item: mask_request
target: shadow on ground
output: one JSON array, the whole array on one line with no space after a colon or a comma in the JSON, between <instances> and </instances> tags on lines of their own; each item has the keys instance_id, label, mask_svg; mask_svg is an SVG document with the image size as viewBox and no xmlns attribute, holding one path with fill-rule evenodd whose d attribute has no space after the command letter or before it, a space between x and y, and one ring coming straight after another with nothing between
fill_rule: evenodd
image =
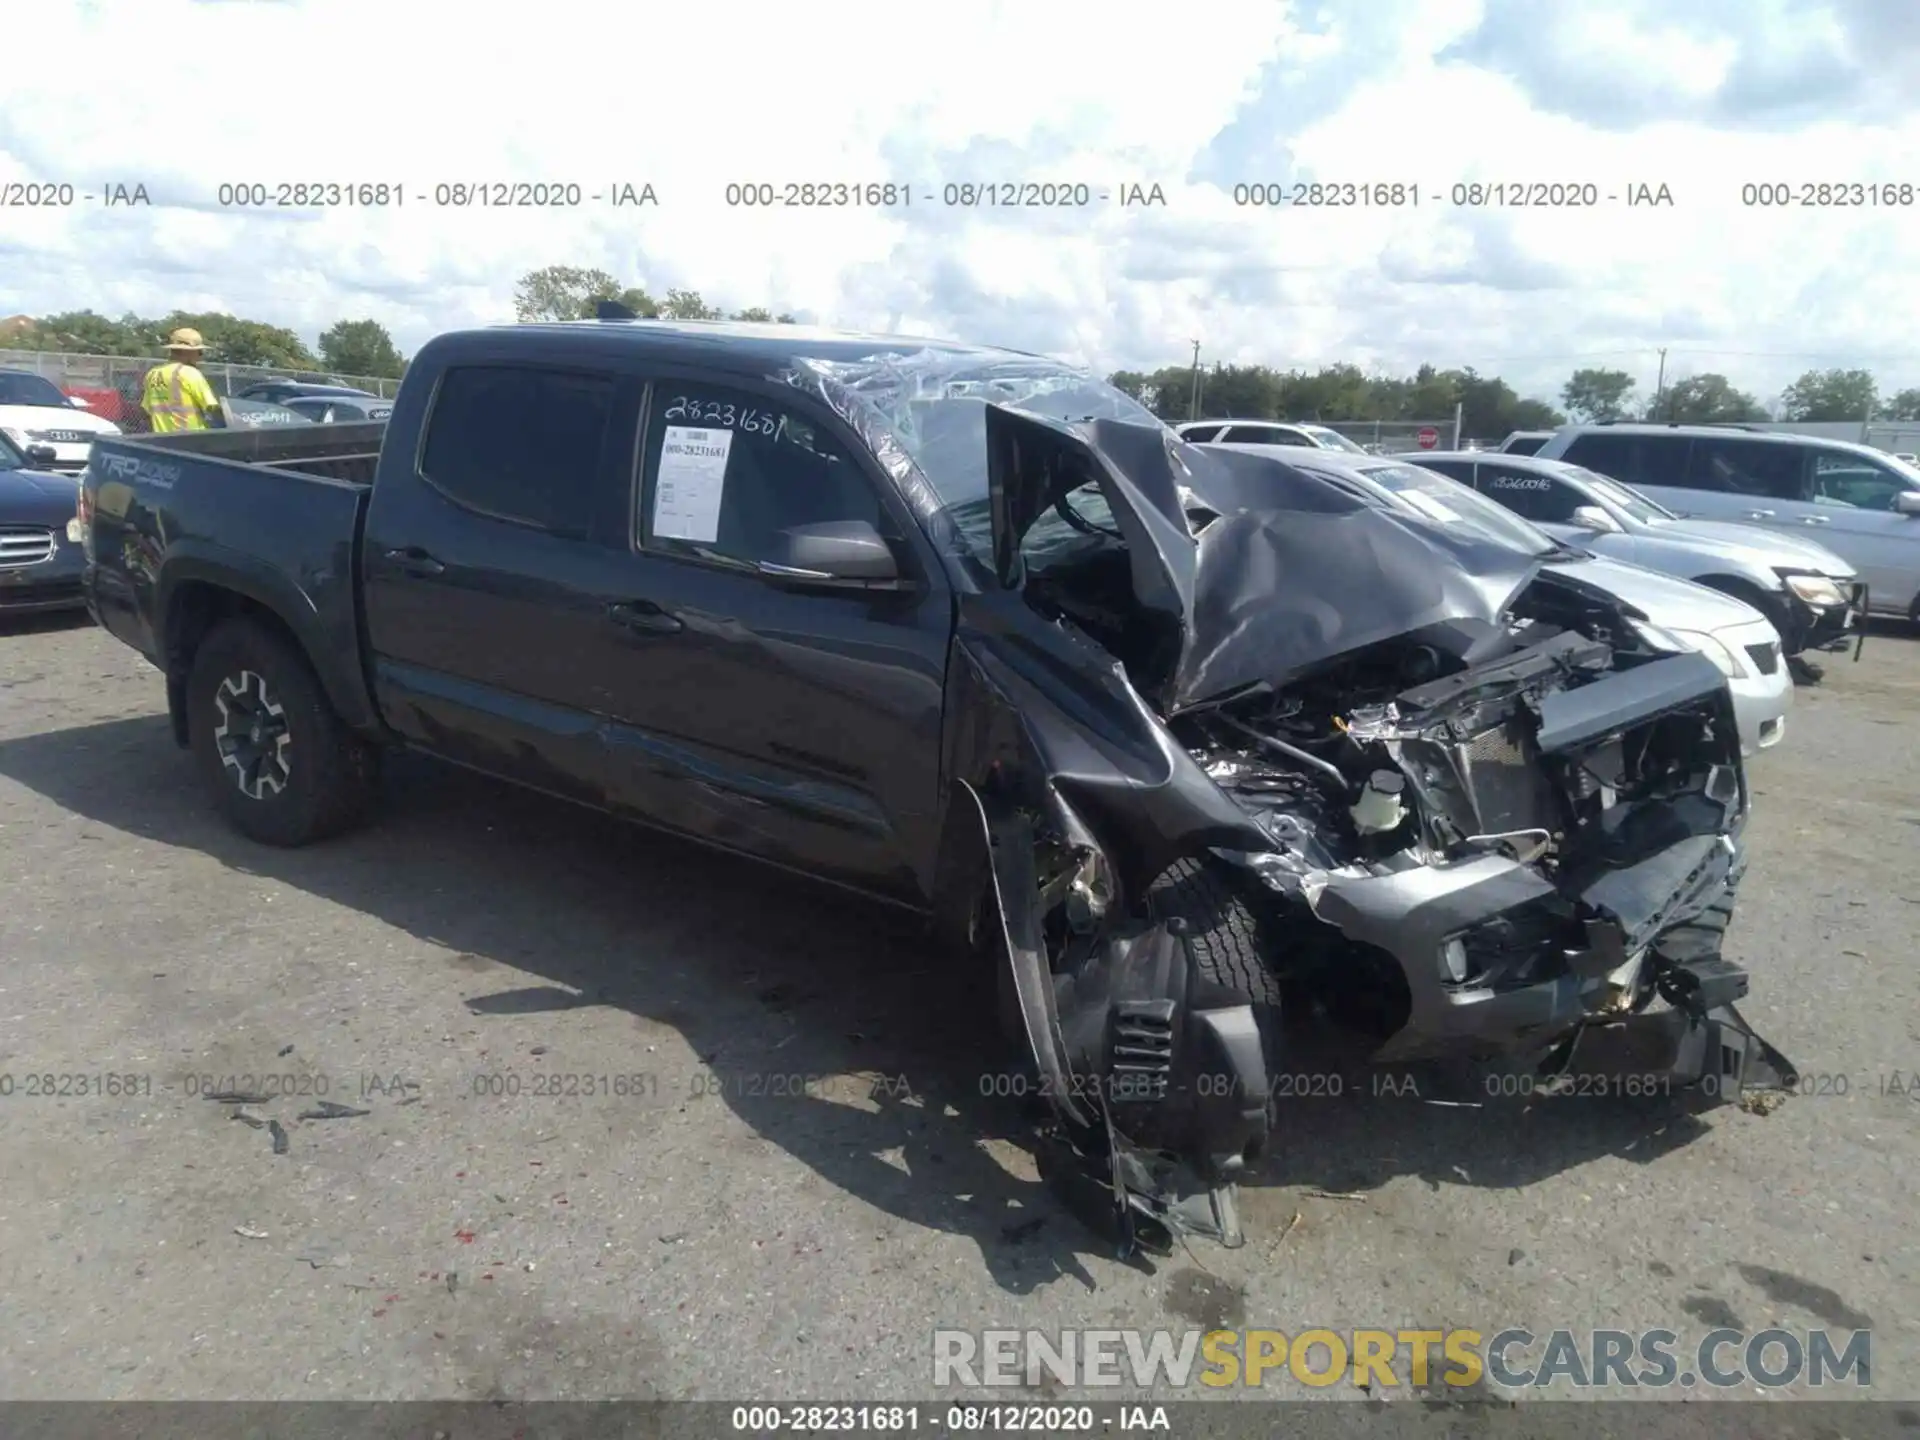
<instances>
[{"instance_id":1,"label":"shadow on ground","mask_svg":"<svg viewBox=\"0 0 1920 1440\"><path fill-rule=\"evenodd\" d=\"M293 853L253 845L220 822L161 716L144 716L0 741L0 774L78 815L150 841L202 851L235 870L272 878L454 951L463 969L485 974L493 961L542 979L468 1002L479 1017L612 1005L678 1031L724 1087L728 1105L759 1134L851 1195L914 1225L970 1238L1003 1288L1025 1294L1062 1275L1093 1284L1081 1257L1103 1249L1038 1183L1013 1176L979 1144L996 1137L1030 1148L1033 1108L986 1093L1007 1069L980 987L937 954L916 919L529 792L408 756L393 765L382 815L363 833ZM1302 1052L1302 1079L1282 1079L1277 1145L1254 1183L1354 1192L1413 1175L1431 1186L1519 1187L1606 1154L1648 1161L1702 1133L1702 1123L1672 1107L1583 1099L1529 1107L1443 1108L1362 1067ZM878 1113L768 1089L766 1075L876 1073ZM775 1055L764 1049L769 1012L785 1027ZM901 1154L907 1174L881 1156ZM564 939L551 920L566 914Z\"/></svg>"}]
</instances>

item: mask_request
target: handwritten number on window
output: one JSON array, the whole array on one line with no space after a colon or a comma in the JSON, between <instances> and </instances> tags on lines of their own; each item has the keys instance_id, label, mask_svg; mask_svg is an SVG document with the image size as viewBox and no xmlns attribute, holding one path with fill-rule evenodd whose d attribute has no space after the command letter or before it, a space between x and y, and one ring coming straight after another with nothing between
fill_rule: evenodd
<instances>
[{"instance_id":1,"label":"handwritten number on window","mask_svg":"<svg viewBox=\"0 0 1920 1440\"><path fill-rule=\"evenodd\" d=\"M734 404L711 401L705 402L685 396L676 396L664 412L664 419L671 421L679 420L721 428L735 429L772 438L778 436L785 428L783 420L768 412L750 408L737 408Z\"/></svg>"}]
</instances>

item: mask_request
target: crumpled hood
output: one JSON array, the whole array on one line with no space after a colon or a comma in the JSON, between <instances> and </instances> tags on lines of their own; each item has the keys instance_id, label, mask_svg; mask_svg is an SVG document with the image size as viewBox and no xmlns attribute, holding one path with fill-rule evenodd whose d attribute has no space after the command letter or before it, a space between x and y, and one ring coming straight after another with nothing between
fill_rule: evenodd
<instances>
[{"instance_id":1,"label":"crumpled hood","mask_svg":"<svg viewBox=\"0 0 1920 1440\"><path fill-rule=\"evenodd\" d=\"M1280 687L1302 672L1360 648L1454 619L1494 622L1538 571L1536 560L1514 549L1463 536L1415 517L1369 505L1276 459L1253 452L1199 450L1154 427L1107 419L1074 425L1006 407L991 406L988 425L995 564L1004 585L1020 579L1019 542L1039 516L1089 475L1097 479L1129 548L1136 599L1178 625L1182 641L1172 671L1151 688L1162 713L1171 716L1258 684ZM1211 512L1195 536L1189 512Z\"/></svg>"},{"instance_id":2,"label":"crumpled hood","mask_svg":"<svg viewBox=\"0 0 1920 1440\"><path fill-rule=\"evenodd\" d=\"M1815 541L1739 523L1685 518L1648 526L1651 538L1679 540L1694 548L1710 550L1768 568L1776 566L1812 570L1834 579L1849 580L1855 577L1855 568L1828 548Z\"/></svg>"}]
</instances>

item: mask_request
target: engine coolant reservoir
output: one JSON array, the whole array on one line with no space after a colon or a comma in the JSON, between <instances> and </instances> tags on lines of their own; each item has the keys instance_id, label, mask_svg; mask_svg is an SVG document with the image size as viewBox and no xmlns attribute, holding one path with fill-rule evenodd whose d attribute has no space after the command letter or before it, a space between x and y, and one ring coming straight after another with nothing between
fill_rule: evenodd
<instances>
[{"instance_id":1,"label":"engine coolant reservoir","mask_svg":"<svg viewBox=\"0 0 1920 1440\"><path fill-rule=\"evenodd\" d=\"M1349 809L1357 831L1362 834L1382 833L1396 829L1403 821L1406 815L1403 798L1405 778L1400 772L1381 769L1371 774L1357 801Z\"/></svg>"}]
</instances>

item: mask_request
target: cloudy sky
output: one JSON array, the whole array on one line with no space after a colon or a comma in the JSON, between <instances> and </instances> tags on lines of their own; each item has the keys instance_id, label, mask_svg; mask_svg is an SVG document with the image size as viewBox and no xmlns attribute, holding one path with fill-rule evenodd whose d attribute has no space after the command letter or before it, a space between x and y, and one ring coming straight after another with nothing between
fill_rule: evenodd
<instances>
[{"instance_id":1,"label":"cloudy sky","mask_svg":"<svg viewBox=\"0 0 1920 1440\"><path fill-rule=\"evenodd\" d=\"M1650 387L1664 345L1670 377L1717 369L1767 399L1807 367L1867 365L1888 389L1920 384L1920 4L1912 0L1389 0L1189 0L1179 5L973 0L962 6L725 0L670 6L579 0L486 8L389 0L25 0L9 12L7 81L0 89L0 182L72 183L77 195L142 182L152 208L0 208L0 312L223 310L316 333L339 318L378 318L408 351L439 329L511 319L514 280L548 263L599 266L652 291L689 287L728 307L764 304L828 324L953 335L1127 369L1205 358L1290 366L1471 364L1549 397L1576 365L1625 367ZM397 209L300 211L222 206L221 185L390 182L406 195ZM912 200L881 209L742 208L725 203L728 183L901 183ZM1236 186L1405 184L1418 204L1356 210L1236 204ZM1748 207L1744 185L1908 183L1907 207ZM1053 209L946 206L946 186L987 181L1087 185L1092 203ZM581 186L579 207L529 210L435 203L440 187L511 181ZM1455 185L1595 187L1597 206L1550 210L1453 203ZM618 209L591 196L651 184L658 205ZM1628 207L1638 185L1670 190L1671 206ZM1159 188L1165 205L1122 206L1127 185Z\"/></svg>"}]
</instances>

